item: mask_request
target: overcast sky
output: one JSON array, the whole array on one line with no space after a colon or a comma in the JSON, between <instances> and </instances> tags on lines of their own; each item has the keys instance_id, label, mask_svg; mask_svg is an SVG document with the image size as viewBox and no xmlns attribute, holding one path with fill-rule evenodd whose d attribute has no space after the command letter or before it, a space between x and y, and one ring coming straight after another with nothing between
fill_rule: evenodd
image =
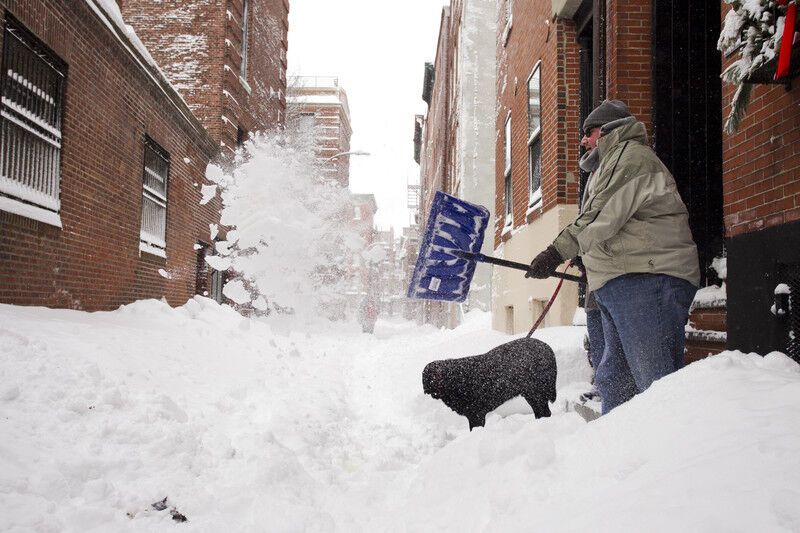
<instances>
[{"instance_id":1,"label":"overcast sky","mask_svg":"<svg viewBox=\"0 0 800 533\"><path fill-rule=\"evenodd\" d=\"M418 177L418 167L413 160L414 115L424 113L426 106L421 98L424 63L434 59L442 8L447 3L437 0L292 0L289 21L288 69L290 75L311 75L336 76L348 95L353 131L350 149L369 151L372 156L351 156L351 191L358 193L374 193L378 204L376 223L380 229L408 226L406 187L408 176Z\"/></svg>"}]
</instances>

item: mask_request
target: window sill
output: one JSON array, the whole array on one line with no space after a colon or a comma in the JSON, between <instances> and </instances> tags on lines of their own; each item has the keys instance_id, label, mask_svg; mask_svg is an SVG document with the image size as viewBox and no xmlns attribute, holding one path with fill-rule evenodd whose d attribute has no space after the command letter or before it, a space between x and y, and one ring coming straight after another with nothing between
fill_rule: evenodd
<instances>
[{"instance_id":1,"label":"window sill","mask_svg":"<svg viewBox=\"0 0 800 533\"><path fill-rule=\"evenodd\" d=\"M507 240L510 238L513 231L513 219L506 223L501 232L501 239L503 240Z\"/></svg>"},{"instance_id":2,"label":"window sill","mask_svg":"<svg viewBox=\"0 0 800 533\"><path fill-rule=\"evenodd\" d=\"M531 215L538 212L542 209L543 202L542 201L542 193L541 188L539 188L531 194L529 201L529 205L526 212L526 220Z\"/></svg>"},{"instance_id":3,"label":"window sill","mask_svg":"<svg viewBox=\"0 0 800 533\"><path fill-rule=\"evenodd\" d=\"M240 76L239 75L238 79L240 83L247 93L248 93L249 96L252 92L251 86L249 85L245 79Z\"/></svg>"},{"instance_id":4,"label":"window sill","mask_svg":"<svg viewBox=\"0 0 800 533\"><path fill-rule=\"evenodd\" d=\"M513 16L514 15L510 16L506 25L503 32L502 39L503 46L506 47L508 42L513 24Z\"/></svg>"},{"instance_id":5,"label":"window sill","mask_svg":"<svg viewBox=\"0 0 800 533\"><path fill-rule=\"evenodd\" d=\"M530 220L535 218L539 216L541 212L542 207L542 203L543 202L539 201L534 204L529 206L526 212L526 221L530 223Z\"/></svg>"},{"instance_id":6,"label":"window sill","mask_svg":"<svg viewBox=\"0 0 800 533\"><path fill-rule=\"evenodd\" d=\"M166 251L151 244L140 240L139 247L140 254L145 253L165 259L166 259Z\"/></svg>"},{"instance_id":7,"label":"window sill","mask_svg":"<svg viewBox=\"0 0 800 533\"><path fill-rule=\"evenodd\" d=\"M0 196L0 210L14 214L62 229L63 229L62 223L59 214L51 211L4 196Z\"/></svg>"}]
</instances>

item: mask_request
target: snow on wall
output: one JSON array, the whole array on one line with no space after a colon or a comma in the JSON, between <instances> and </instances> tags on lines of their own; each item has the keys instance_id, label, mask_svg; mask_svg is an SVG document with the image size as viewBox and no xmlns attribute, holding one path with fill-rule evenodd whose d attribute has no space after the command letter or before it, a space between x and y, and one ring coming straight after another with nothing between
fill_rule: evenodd
<instances>
[{"instance_id":1,"label":"snow on wall","mask_svg":"<svg viewBox=\"0 0 800 533\"><path fill-rule=\"evenodd\" d=\"M495 65L495 17L497 6L495 0L464 0L460 40L457 44L458 78L457 82L459 93L455 104L458 110L458 124L456 162L456 181L461 184L460 196L466 200L486 207L493 213L495 202L495 182L493 178L495 170L495 89L496 80ZM486 310L491 309L491 268L486 265L478 265L473 280L473 290L470 295L470 303ZM491 256L494 245L493 238L486 236L481 252ZM489 222L488 228L494 228L493 215Z\"/></svg>"},{"instance_id":2,"label":"snow on wall","mask_svg":"<svg viewBox=\"0 0 800 533\"><path fill-rule=\"evenodd\" d=\"M126 11L127 20L139 28L150 47L154 49L161 60L160 69L166 79L184 96L204 89L204 81L208 79L208 73L211 63L209 59L209 44L202 25L198 20L200 14L207 10L210 0L199 0L191 2L179 2L156 17L146 9L135 9ZM188 106L196 115L201 106L195 99L189 98Z\"/></svg>"}]
</instances>

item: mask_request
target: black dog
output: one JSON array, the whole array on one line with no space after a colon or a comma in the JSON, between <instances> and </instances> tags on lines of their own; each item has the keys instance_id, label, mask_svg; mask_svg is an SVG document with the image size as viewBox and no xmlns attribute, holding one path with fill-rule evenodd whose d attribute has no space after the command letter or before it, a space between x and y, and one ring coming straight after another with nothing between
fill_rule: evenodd
<instances>
[{"instance_id":1,"label":"black dog","mask_svg":"<svg viewBox=\"0 0 800 533\"><path fill-rule=\"evenodd\" d=\"M556 378L557 372L555 356L551 347L542 341L529 338L523 338L499 346L484 354L455 359L433 361L424 368L422 376L424 392L442 401L456 413L468 419L470 429L484 425L486 415L510 399L521 395L530 404L536 418L549 417L551 413L547 402L556 400Z\"/></svg>"}]
</instances>

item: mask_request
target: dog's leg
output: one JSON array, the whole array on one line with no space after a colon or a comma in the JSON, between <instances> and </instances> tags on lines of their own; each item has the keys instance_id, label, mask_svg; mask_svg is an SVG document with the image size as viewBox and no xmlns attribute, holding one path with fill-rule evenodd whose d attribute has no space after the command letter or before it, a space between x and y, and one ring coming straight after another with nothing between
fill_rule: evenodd
<instances>
[{"instance_id":1,"label":"dog's leg","mask_svg":"<svg viewBox=\"0 0 800 533\"><path fill-rule=\"evenodd\" d=\"M529 396L524 396L524 397L531 407L537 419L551 416L551 411L550 411L548 402L537 398L533 398Z\"/></svg>"},{"instance_id":2,"label":"dog's leg","mask_svg":"<svg viewBox=\"0 0 800 533\"><path fill-rule=\"evenodd\" d=\"M476 427L482 427L484 423L483 419L479 418L476 414L469 414L471 415L466 415L468 420L470 432Z\"/></svg>"}]
</instances>

